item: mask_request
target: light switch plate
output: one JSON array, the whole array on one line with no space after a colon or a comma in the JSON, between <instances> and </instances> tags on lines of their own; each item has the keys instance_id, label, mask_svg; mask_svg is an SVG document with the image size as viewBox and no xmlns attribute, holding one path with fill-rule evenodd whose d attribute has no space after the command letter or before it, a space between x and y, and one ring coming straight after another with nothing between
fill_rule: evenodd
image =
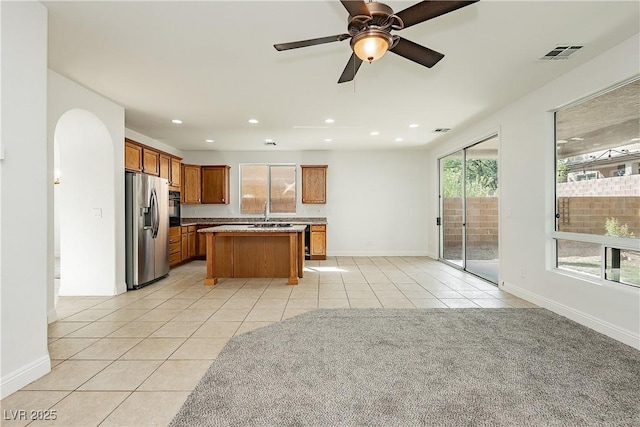
<instances>
[{"instance_id":1,"label":"light switch plate","mask_svg":"<svg viewBox=\"0 0 640 427\"><path fill-rule=\"evenodd\" d=\"M98 208L95 208L92 210L94 218L95 217L97 217L101 218L102 216L102 209Z\"/></svg>"}]
</instances>

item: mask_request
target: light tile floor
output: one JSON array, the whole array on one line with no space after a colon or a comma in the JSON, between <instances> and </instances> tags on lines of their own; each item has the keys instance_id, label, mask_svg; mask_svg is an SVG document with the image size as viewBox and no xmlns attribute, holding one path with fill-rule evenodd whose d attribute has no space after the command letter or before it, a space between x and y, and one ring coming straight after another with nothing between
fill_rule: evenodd
<instances>
[{"instance_id":1,"label":"light tile floor","mask_svg":"<svg viewBox=\"0 0 640 427\"><path fill-rule=\"evenodd\" d=\"M214 287L203 286L205 266L203 261L195 261L172 270L169 277L147 287L114 297L60 297L57 306L58 320L49 326L49 348L53 369L49 374L2 400L2 426L142 426L167 425L229 339L234 336L318 308L382 308L536 307L531 303L515 297L476 277L425 257L338 257L322 261L306 261L304 277L298 286L288 286L285 279L224 279ZM38 416L55 414L56 420L30 420L32 409Z\"/></svg>"}]
</instances>

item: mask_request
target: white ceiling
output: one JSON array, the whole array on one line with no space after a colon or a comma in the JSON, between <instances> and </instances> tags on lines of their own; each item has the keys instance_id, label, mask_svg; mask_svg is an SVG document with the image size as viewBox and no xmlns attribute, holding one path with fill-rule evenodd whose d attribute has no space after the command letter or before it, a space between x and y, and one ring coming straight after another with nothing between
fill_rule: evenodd
<instances>
[{"instance_id":1,"label":"white ceiling","mask_svg":"<svg viewBox=\"0 0 640 427\"><path fill-rule=\"evenodd\" d=\"M371 64L363 63L354 82L336 84L351 53L348 40L277 53L272 44L346 33L347 13L339 1L239 1L43 2L49 9L49 68L125 107L126 127L182 150L294 150L420 148L442 136L434 128L461 129L639 32L640 1L497 1L485 0L398 32L401 36L445 54L445 58L430 70L392 53ZM538 59L559 44L585 45L566 61L542 61ZM385 1L397 12L415 3L404 1ZM266 137L275 140L277 147L264 146ZM183 125L171 124L173 118L182 119ZM257 125L248 124L250 117L260 121ZM327 117L336 120L332 125L324 122Z\"/></svg>"}]
</instances>

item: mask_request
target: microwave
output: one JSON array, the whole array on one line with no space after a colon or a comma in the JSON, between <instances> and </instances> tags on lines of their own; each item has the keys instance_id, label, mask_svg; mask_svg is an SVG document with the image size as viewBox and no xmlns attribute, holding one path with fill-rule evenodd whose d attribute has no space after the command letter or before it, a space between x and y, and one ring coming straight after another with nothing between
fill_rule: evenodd
<instances>
[{"instance_id":1,"label":"microwave","mask_svg":"<svg viewBox=\"0 0 640 427\"><path fill-rule=\"evenodd\" d=\"M176 191L169 191L169 207L168 205L169 225L172 226L179 226L181 221L180 216L180 192Z\"/></svg>"}]
</instances>

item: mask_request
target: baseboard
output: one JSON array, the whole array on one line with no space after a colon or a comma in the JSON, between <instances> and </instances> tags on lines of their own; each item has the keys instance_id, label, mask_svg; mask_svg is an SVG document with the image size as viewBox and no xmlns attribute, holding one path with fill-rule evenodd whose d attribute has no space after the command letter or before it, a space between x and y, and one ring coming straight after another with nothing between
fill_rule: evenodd
<instances>
[{"instance_id":1,"label":"baseboard","mask_svg":"<svg viewBox=\"0 0 640 427\"><path fill-rule=\"evenodd\" d=\"M81 287L77 288L72 286L67 286L61 285L59 289L59 296L115 296L114 292L118 292L115 288L107 289L97 289L99 290L91 289L86 289L85 287Z\"/></svg>"},{"instance_id":2,"label":"baseboard","mask_svg":"<svg viewBox=\"0 0 640 427\"><path fill-rule=\"evenodd\" d=\"M425 255L428 257L432 259L437 260L439 259L439 257L437 253L429 252Z\"/></svg>"},{"instance_id":3,"label":"baseboard","mask_svg":"<svg viewBox=\"0 0 640 427\"><path fill-rule=\"evenodd\" d=\"M563 316L632 347L640 350L640 335L633 333L633 332L610 323L596 317L529 291L511 283L503 282L500 288L521 298L545 308L555 313Z\"/></svg>"},{"instance_id":4,"label":"baseboard","mask_svg":"<svg viewBox=\"0 0 640 427\"><path fill-rule=\"evenodd\" d=\"M47 323L50 324L56 321L57 319L57 310L55 309L48 311L47 316Z\"/></svg>"},{"instance_id":5,"label":"baseboard","mask_svg":"<svg viewBox=\"0 0 640 427\"><path fill-rule=\"evenodd\" d=\"M21 389L21 388L45 375L51 371L51 364L49 356L46 355L8 374L1 379L0 392L0 400Z\"/></svg>"}]
</instances>

